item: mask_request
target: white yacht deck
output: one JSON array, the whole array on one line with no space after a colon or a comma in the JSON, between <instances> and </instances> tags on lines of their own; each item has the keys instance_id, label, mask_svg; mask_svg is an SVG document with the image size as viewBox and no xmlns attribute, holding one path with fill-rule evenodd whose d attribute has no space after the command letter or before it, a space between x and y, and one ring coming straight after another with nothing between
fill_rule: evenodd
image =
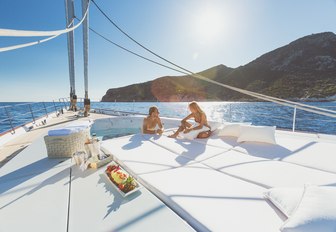
<instances>
[{"instance_id":1,"label":"white yacht deck","mask_svg":"<svg viewBox=\"0 0 336 232\"><path fill-rule=\"evenodd\" d=\"M195 231L189 225L154 195L144 187L131 195L124 198L111 186L104 175L104 167L97 170L91 169L82 172L71 159L49 159L43 137L49 129L54 127L48 127L30 145L0 168L0 231L58 231L178 231ZM98 117L92 114L91 118Z\"/></svg>"},{"instance_id":2,"label":"white yacht deck","mask_svg":"<svg viewBox=\"0 0 336 232\"><path fill-rule=\"evenodd\" d=\"M103 141L102 146L105 152L109 152L129 171L139 178L141 182L194 227L198 231L279 231L286 218L278 209L264 198L264 192L273 187L302 187L306 184L336 186L336 175L335 160L336 140L332 135L327 138L316 134L296 133L277 131L276 135L277 145L249 142L237 143L233 137L219 137L214 135L208 139L197 139L193 140L173 139L164 136L139 134Z\"/></svg>"},{"instance_id":3,"label":"white yacht deck","mask_svg":"<svg viewBox=\"0 0 336 232\"><path fill-rule=\"evenodd\" d=\"M276 131L276 145L251 142L238 143L236 138L213 135L209 138L189 140L167 138L168 131L163 136L137 134L105 140L101 145L104 152L109 153L145 187L125 198L112 187L104 175L104 166L97 170L91 169L82 172L71 159L49 159L43 137L49 129L62 125L62 123L51 124L47 127L40 130L30 145L0 168L0 231L168 231L279 231L286 218L277 208L264 198L264 192L273 187L302 187L307 184L336 186L336 175L335 160L336 140L334 136ZM31 130L22 138L28 138L30 133L37 133ZM90 118L106 117L92 114ZM118 118L110 117L107 122ZM172 126L176 120L170 122ZM136 123L142 120L137 118ZM165 125L168 129L168 120Z\"/></svg>"}]
</instances>

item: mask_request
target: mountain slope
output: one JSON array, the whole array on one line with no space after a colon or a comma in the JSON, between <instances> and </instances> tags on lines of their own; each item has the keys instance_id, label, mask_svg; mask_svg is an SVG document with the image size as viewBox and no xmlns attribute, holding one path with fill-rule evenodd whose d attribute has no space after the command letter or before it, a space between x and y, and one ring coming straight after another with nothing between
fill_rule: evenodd
<instances>
[{"instance_id":1,"label":"mountain slope","mask_svg":"<svg viewBox=\"0 0 336 232\"><path fill-rule=\"evenodd\" d=\"M210 79L237 87L277 97L289 99L296 98L323 98L336 95L336 34L329 32L325 32L304 37L294 41L287 45L274 50L265 54L251 62L235 69L220 65L213 67L202 72L200 74ZM120 88L109 89L102 99L102 101L185 101L195 100L199 101L206 100L247 100L252 98L213 84L202 81L189 76L170 77L166 76L144 83L132 85Z\"/></svg>"}]
</instances>

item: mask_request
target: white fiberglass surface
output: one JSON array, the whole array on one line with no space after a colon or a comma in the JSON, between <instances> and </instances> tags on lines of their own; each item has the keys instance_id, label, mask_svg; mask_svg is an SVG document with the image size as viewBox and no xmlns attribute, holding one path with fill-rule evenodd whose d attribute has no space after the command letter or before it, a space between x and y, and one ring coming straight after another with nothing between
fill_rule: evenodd
<instances>
[{"instance_id":1,"label":"white fiberglass surface","mask_svg":"<svg viewBox=\"0 0 336 232\"><path fill-rule=\"evenodd\" d=\"M122 197L113 186L104 174L105 167L95 170L89 170L82 172L78 167L74 167L72 173L71 192L69 218L69 231L137 231L195 231L169 208L145 188L141 188L137 191L126 197Z\"/></svg>"},{"instance_id":2,"label":"white fiberglass surface","mask_svg":"<svg viewBox=\"0 0 336 232\"><path fill-rule=\"evenodd\" d=\"M0 227L0 231L66 231L68 205L70 168L71 164L70 159L64 161L61 159L48 159L45 146L42 138L40 138L16 156L9 162L4 165L0 170L0 216L1 220Z\"/></svg>"}]
</instances>

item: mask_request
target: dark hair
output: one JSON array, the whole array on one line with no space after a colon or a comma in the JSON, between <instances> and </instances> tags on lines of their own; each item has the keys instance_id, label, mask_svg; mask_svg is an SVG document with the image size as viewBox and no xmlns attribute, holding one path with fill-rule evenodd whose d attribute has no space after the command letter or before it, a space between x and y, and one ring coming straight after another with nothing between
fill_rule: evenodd
<instances>
[{"instance_id":1,"label":"dark hair","mask_svg":"<svg viewBox=\"0 0 336 232\"><path fill-rule=\"evenodd\" d=\"M158 112L158 108L155 106L153 106L149 108L149 115L150 115L154 112L155 112L156 109Z\"/></svg>"}]
</instances>

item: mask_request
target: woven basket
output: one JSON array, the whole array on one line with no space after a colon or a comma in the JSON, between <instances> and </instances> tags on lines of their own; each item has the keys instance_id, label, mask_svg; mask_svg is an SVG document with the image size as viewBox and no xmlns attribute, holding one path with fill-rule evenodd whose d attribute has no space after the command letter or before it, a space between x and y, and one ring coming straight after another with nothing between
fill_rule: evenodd
<instances>
[{"instance_id":1,"label":"woven basket","mask_svg":"<svg viewBox=\"0 0 336 232\"><path fill-rule=\"evenodd\" d=\"M84 145L86 140L89 139L89 130L87 129L85 130L67 135L61 136L45 136L44 138L47 149L48 157L51 158L68 158L72 157L75 152L80 151L85 151L85 149Z\"/></svg>"}]
</instances>

